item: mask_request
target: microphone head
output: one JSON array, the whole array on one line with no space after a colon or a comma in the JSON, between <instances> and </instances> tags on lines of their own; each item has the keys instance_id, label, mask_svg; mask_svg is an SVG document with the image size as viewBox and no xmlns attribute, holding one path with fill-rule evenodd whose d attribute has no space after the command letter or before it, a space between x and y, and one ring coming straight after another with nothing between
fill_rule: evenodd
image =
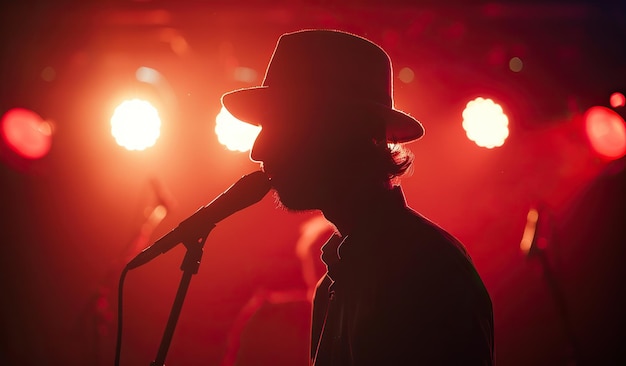
<instances>
[{"instance_id":1,"label":"microphone head","mask_svg":"<svg viewBox=\"0 0 626 366\"><path fill-rule=\"evenodd\" d=\"M164 253L180 243L189 239L194 240L203 235L207 235L216 223L236 212L260 201L269 191L271 186L269 177L262 171L255 172L245 175L210 203L198 210L191 216L179 224L179 226L158 240L151 246L145 249L140 253L127 265L127 269L131 269L146 263L160 254Z\"/></svg>"},{"instance_id":2,"label":"microphone head","mask_svg":"<svg viewBox=\"0 0 626 366\"><path fill-rule=\"evenodd\" d=\"M268 175L262 171L258 170L243 176L227 190L230 196L231 190L235 197L239 197L244 208L258 202L268 193L271 188L271 183Z\"/></svg>"},{"instance_id":3,"label":"microphone head","mask_svg":"<svg viewBox=\"0 0 626 366\"><path fill-rule=\"evenodd\" d=\"M199 210L197 219L201 222L208 223L216 223L236 212L254 204L261 200L269 191L271 187L269 176L265 173L261 171L256 171L243 176L213 201Z\"/></svg>"}]
</instances>

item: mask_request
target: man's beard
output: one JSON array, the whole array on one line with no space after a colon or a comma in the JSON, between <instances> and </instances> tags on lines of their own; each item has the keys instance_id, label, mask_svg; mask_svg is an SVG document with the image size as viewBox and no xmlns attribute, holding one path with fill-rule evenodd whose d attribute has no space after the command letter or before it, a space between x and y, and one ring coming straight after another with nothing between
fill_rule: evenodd
<instances>
[{"instance_id":1,"label":"man's beard","mask_svg":"<svg viewBox=\"0 0 626 366\"><path fill-rule=\"evenodd\" d=\"M274 196L279 207L292 212L300 212L320 209L324 206L323 202L327 199L325 196L325 190L319 181L315 182L310 176L308 178L300 175L300 178L294 178L294 176L284 177L275 177L273 180Z\"/></svg>"},{"instance_id":2,"label":"man's beard","mask_svg":"<svg viewBox=\"0 0 626 366\"><path fill-rule=\"evenodd\" d=\"M293 202L288 201L288 204L284 203L278 191L274 191L273 194L274 199L277 208L293 213L300 213L308 211L310 211L313 209L297 208L298 207L306 207L304 206L298 206Z\"/></svg>"},{"instance_id":3,"label":"man's beard","mask_svg":"<svg viewBox=\"0 0 626 366\"><path fill-rule=\"evenodd\" d=\"M319 208L317 203L312 200L310 195L306 192L298 190L280 189L274 189L274 197L278 207L286 210L292 212L300 212L305 211L314 210Z\"/></svg>"}]
</instances>

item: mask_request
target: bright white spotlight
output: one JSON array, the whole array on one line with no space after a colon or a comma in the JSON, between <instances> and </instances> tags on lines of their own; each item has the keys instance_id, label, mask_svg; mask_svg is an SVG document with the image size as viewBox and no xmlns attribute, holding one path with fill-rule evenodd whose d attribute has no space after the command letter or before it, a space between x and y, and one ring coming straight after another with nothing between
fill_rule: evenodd
<instances>
[{"instance_id":1,"label":"bright white spotlight","mask_svg":"<svg viewBox=\"0 0 626 366\"><path fill-rule=\"evenodd\" d=\"M480 97L468 102L462 114L463 118L462 125L468 138L473 141L479 146L489 148L502 146L509 134L508 123L508 119L501 106L497 104L492 100Z\"/></svg>"},{"instance_id":2,"label":"bright white spotlight","mask_svg":"<svg viewBox=\"0 0 626 366\"><path fill-rule=\"evenodd\" d=\"M222 108L216 117L215 133L217 134L218 140L221 144L226 146L230 150L244 152L251 149L257 136L262 128L240 121L230 114L223 106Z\"/></svg>"},{"instance_id":3,"label":"bright white spotlight","mask_svg":"<svg viewBox=\"0 0 626 366\"><path fill-rule=\"evenodd\" d=\"M160 134L161 121L157 111L148 101L137 99L123 101L115 110L111 119L111 132L117 143L121 146L129 150L143 150L154 145Z\"/></svg>"}]
</instances>

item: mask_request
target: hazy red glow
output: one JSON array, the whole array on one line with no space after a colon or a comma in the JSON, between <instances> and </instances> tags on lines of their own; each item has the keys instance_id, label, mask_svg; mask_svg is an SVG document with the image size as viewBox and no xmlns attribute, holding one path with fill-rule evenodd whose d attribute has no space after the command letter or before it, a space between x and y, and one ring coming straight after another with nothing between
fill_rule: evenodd
<instances>
[{"instance_id":1,"label":"hazy red glow","mask_svg":"<svg viewBox=\"0 0 626 366\"><path fill-rule=\"evenodd\" d=\"M462 124L468 138L473 141L479 146L489 148L502 146L509 134L508 123L508 119L501 106L492 100L479 97L467 103L466 107L462 114L463 118Z\"/></svg>"},{"instance_id":2,"label":"hazy red glow","mask_svg":"<svg viewBox=\"0 0 626 366\"><path fill-rule=\"evenodd\" d=\"M41 72L41 78L45 81L50 82L54 81L56 77L56 73L55 69L49 66L46 66Z\"/></svg>"},{"instance_id":3,"label":"hazy red glow","mask_svg":"<svg viewBox=\"0 0 626 366\"><path fill-rule=\"evenodd\" d=\"M30 159L37 159L46 155L49 151L51 147L52 133L52 129L51 125L36 113L30 110L19 108L15 108L6 112L3 117L1 122L2 126L2 137L9 147L21 156Z\"/></svg>"},{"instance_id":4,"label":"hazy red glow","mask_svg":"<svg viewBox=\"0 0 626 366\"><path fill-rule=\"evenodd\" d=\"M606 158L615 159L625 155L626 153L626 127L624 119L615 112L605 107L596 106L589 109L585 114L585 126L587 136L592 147L596 153Z\"/></svg>"},{"instance_id":5,"label":"hazy red glow","mask_svg":"<svg viewBox=\"0 0 626 366\"><path fill-rule=\"evenodd\" d=\"M153 146L160 135L160 130L161 122L157 110L149 102L137 99L123 101L115 110L111 120L111 132L118 144L129 150L143 150L148 147Z\"/></svg>"},{"instance_id":6,"label":"hazy red glow","mask_svg":"<svg viewBox=\"0 0 626 366\"><path fill-rule=\"evenodd\" d=\"M610 99L610 105L614 108L624 107L626 104L626 96L624 96L624 94L617 92L611 94Z\"/></svg>"},{"instance_id":7,"label":"hazy red glow","mask_svg":"<svg viewBox=\"0 0 626 366\"><path fill-rule=\"evenodd\" d=\"M216 117L215 121L216 121L215 131L219 142L230 150L244 152L250 150L261 128L241 121L232 116L225 108L222 108Z\"/></svg>"},{"instance_id":8,"label":"hazy red glow","mask_svg":"<svg viewBox=\"0 0 626 366\"><path fill-rule=\"evenodd\" d=\"M623 158L611 161L596 154L587 139L583 115L593 100L626 118L626 106L609 104L612 91L626 95L623 69L626 47L621 47L619 15L595 2L485 2L427 3L359 2L357 6L323 6L319 3L295 1L232 4L206 1L142 2L86 2L41 8L15 2L4 22L7 54L3 62L3 114L13 107L31 108L50 123L52 147L43 159L23 159L0 137L4 217L2 263L7 342L0 364L113 365L118 279L127 254L151 244L258 164L219 143L214 130L222 93L240 88L260 85L279 34L306 28L330 28L356 32L382 45L393 61L395 106L424 122L426 137L407 146L415 155L414 169L400 179L409 205L456 235L466 246L493 300L497 363L510 366L577 364L586 360L575 360L559 307L540 265L544 258L550 263L582 355L592 357L597 365L622 364L623 281L626 276L623 215L626 174ZM318 212L296 214L276 208L276 196L269 194L263 201L224 220L209 234L199 272L193 277L168 356L167 365L224 365L229 338L239 313L260 290L281 294L295 288L305 291L304 270L294 252L303 235L300 224ZM124 291L122 365L146 365L154 360L181 276L180 266L187 248L182 245L128 275ZM156 145L143 151L129 151L117 145L110 133L110 118L120 101L142 97L156 107L163 124ZM479 96L493 98L509 116L510 136L502 147L486 150L468 139L461 127L461 112L467 102ZM309 334L296 332L293 307L262 308L248 340L257 348L287 338L307 342ZM531 256L525 256L520 247L531 206L539 210ZM523 61L519 73L509 69L514 55ZM286 354L309 352L293 346ZM154 231L144 231L146 222L154 223ZM265 363L281 366L283 357ZM303 311L301 319L310 321L310 311ZM312 254L320 265L315 246Z\"/></svg>"},{"instance_id":9,"label":"hazy red glow","mask_svg":"<svg viewBox=\"0 0 626 366\"><path fill-rule=\"evenodd\" d=\"M254 69L246 67L242 67L240 66L235 68L234 73L234 79L238 81L249 83L253 83L257 78L257 73Z\"/></svg>"}]
</instances>

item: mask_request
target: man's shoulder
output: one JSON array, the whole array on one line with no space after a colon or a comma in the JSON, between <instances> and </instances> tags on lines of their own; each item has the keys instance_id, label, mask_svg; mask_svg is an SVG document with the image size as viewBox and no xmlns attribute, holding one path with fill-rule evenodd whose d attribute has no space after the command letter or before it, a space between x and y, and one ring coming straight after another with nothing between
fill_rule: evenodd
<instances>
[{"instance_id":1,"label":"man's shoulder","mask_svg":"<svg viewBox=\"0 0 626 366\"><path fill-rule=\"evenodd\" d=\"M405 267L405 271L421 273L426 272L434 275L439 274L444 275L449 278L453 278L455 274L462 278L467 276L467 274L476 272L472 259L462 242L449 232L434 222L413 210L407 209L404 213L397 217L395 222L388 227L389 231L381 239L384 243L384 260L399 269Z\"/></svg>"},{"instance_id":2,"label":"man's shoulder","mask_svg":"<svg viewBox=\"0 0 626 366\"><path fill-rule=\"evenodd\" d=\"M390 234L399 240L422 250L447 248L461 253L468 257L465 247L459 239L441 226L411 208L407 207L403 212L396 217L394 223L390 225L390 229L396 234Z\"/></svg>"}]
</instances>

